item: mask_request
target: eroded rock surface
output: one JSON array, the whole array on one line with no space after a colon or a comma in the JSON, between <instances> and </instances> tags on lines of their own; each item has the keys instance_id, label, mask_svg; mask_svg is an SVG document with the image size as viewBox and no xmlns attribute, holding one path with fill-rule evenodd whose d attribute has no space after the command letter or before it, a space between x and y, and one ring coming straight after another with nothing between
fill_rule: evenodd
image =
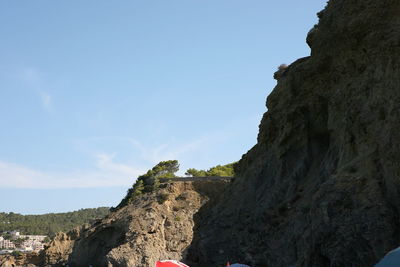
<instances>
[{"instance_id":1,"label":"eroded rock surface","mask_svg":"<svg viewBox=\"0 0 400 267\"><path fill-rule=\"evenodd\" d=\"M155 261L163 259L181 259L185 257L187 247L191 244L193 236L193 230L195 222L194 218L199 209L213 203L223 192L229 181L200 181L196 182L184 182L165 184L165 187L154 194L149 194L137 199L133 203L118 210L89 227L85 227L67 234L59 234L44 252L46 266L63 266L67 264L72 267L77 266L123 266L138 267L153 266Z\"/></svg>"},{"instance_id":2,"label":"eroded rock surface","mask_svg":"<svg viewBox=\"0 0 400 267\"><path fill-rule=\"evenodd\" d=\"M33 253L23 253L18 256L8 255L0 255L0 267L34 267L39 266L41 262L41 257L35 252L31 252Z\"/></svg>"}]
</instances>

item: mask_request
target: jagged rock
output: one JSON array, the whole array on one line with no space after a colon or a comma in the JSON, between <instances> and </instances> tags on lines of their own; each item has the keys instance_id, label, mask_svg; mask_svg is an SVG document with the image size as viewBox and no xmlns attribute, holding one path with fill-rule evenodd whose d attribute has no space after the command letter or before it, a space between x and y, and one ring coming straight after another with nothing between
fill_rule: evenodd
<instances>
[{"instance_id":1,"label":"jagged rock","mask_svg":"<svg viewBox=\"0 0 400 267\"><path fill-rule=\"evenodd\" d=\"M61 266L66 264L70 253L71 253L75 242L80 236L81 231L85 229L84 227L79 227L74 229L68 233L57 233L53 240L49 244L46 248L42 253L43 262L44 262L46 266L56 265L57 266Z\"/></svg>"},{"instance_id":2,"label":"jagged rock","mask_svg":"<svg viewBox=\"0 0 400 267\"><path fill-rule=\"evenodd\" d=\"M67 264L72 267L77 266L133 266L138 267L153 266L157 260L172 258L173 259L182 259L186 254L186 249L192 242L194 223L194 216L199 209L216 200L229 182L225 181L213 181L203 182L198 181L194 182L181 182L166 184L164 188L155 193L138 198L129 205L115 211L105 218L88 227L66 234L58 234L44 253L46 266L59 266Z\"/></svg>"},{"instance_id":3,"label":"jagged rock","mask_svg":"<svg viewBox=\"0 0 400 267\"><path fill-rule=\"evenodd\" d=\"M14 257L8 256L2 256L4 257L0 257L0 267L11 267L15 266L15 261Z\"/></svg>"},{"instance_id":4,"label":"jagged rock","mask_svg":"<svg viewBox=\"0 0 400 267\"><path fill-rule=\"evenodd\" d=\"M33 267L37 266L34 264L40 264L41 260L40 256L35 252L31 252L33 253L24 253L19 256L16 257L12 255L0 255L0 267Z\"/></svg>"},{"instance_id":5,"label":"jagged rock","mask_svg":"<svg viewBox=\"0 0 400 267\"><path fill-rule=\"evenodd\" d=\"M289 66L285 64L281 64L278 68L278 70L274 73L273 78L277 80L278 80L283 76L286 71L286 70L288 67Z\"/></svg>"}]
</instances>

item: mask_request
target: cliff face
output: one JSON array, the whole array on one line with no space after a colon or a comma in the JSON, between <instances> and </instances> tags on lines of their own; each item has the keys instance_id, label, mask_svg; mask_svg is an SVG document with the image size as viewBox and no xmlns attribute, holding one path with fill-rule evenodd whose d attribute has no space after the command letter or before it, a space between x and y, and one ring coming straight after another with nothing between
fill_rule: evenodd
<instances>
[{"instance_id":1,"label":"cliff face","mask_svg":"<svg viewBox=\"0 0 400 267\"><path fill-rule=\"evenodd\" d=\"M219 214L200 222L188 258L194 266L216 266L229 260L244 262L254 266L371 266L389 250L399 245L400 159L400 2L391 0L331 0L324 11L319 13L320 21L310 32L306 40L312 49L311 56L298 60L276 75L279 82L267 100L268 110L261 121L258 142L239 162L239 177L221 203L215 207L212 214Z\"/></svg>"},{"instance_id":2,"label":"cliff face","mask_svg":"<svg viewBox=\"0 0 400 267\"><path fill-rule=\"evenodd\" d=\"M67 264L72 267L77 266L128 266L137 267L154 266L155 261L162 259L182 259L187 254L186 250L192 241L195 215L200 209L212 204L224 190L229 181L216 181L178 182L164 185L166 187L153 194L148 194L136 199L133 203L114 212L90 226L86 226L66 234L58 234L48 248L43 252L44 266L63 266Z\"/></svg>"},{"instance_id":3,"label":"cliff face","mask_svg":"<svg viewBox=\"0 0 400 267\"><path fill-rule=\"evenodd\" d=\"M48 247L42 252L42 257L44 262L48 265L57 265L62 266L66 264L69 256L74 246L76 240L80 238L80 233L86 230L87 226L86 225L76 228L71 231L67 233L59 232L50 243Z\"/></svg>"}]
</instances>

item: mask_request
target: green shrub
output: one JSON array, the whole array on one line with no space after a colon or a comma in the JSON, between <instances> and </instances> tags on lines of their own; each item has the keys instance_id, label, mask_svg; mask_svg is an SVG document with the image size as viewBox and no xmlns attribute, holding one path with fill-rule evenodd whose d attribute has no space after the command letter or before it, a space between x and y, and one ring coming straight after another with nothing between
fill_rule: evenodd
<instances>
[{"instance_id":1,"label":"green shrub","mask_svg":"<svg viewBox=\"0 0 400 267\"><path fill-rule=\"evenodd\" d=\"M212 176L225 177L231 177L235 176L235 167L238 163L236 162L224 165L218 165L207 170L199 170L192 168L187 170L185 174L186 175L194 177L208 177Z\"/></svg>"}]
</instances>

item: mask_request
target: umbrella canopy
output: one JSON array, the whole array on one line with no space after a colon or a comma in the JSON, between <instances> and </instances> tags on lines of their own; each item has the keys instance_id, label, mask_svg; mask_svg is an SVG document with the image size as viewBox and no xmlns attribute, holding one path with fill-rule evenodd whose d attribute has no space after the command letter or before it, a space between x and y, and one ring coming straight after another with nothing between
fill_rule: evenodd
<instances>
[{"instance_id":1,"label":"umbrella canopy","mask_svg":"<svg viewBox=\"0 0 400 267\"><path fill-rule=\"evenodd\" d=\"M173 260L165 260L161 261L157 261L155 265L155 267L189 267L189 266L183 263Z\"/></svg>"},{"instance_id":2,"label":"umbrella canopy","mask_svg":"<svg viewBox=\"0 0 400 267\"><path fill-rule=\"evenodd\" d=\"M229 265L229 267L251 267L249 266L244 264L234 263L236 264Z\"/></svg>"},{"instance_id":3,"label":"umbrella canopy","mask_svg":"<svg viewBox=\"0 0 400 267\"><path fill-rule=\"evenodd\" d=\"M374 266L376 267L395 267L400 266L400 247L396 249L389 252L379 263Z\"/></svg>"}]
</instances>

